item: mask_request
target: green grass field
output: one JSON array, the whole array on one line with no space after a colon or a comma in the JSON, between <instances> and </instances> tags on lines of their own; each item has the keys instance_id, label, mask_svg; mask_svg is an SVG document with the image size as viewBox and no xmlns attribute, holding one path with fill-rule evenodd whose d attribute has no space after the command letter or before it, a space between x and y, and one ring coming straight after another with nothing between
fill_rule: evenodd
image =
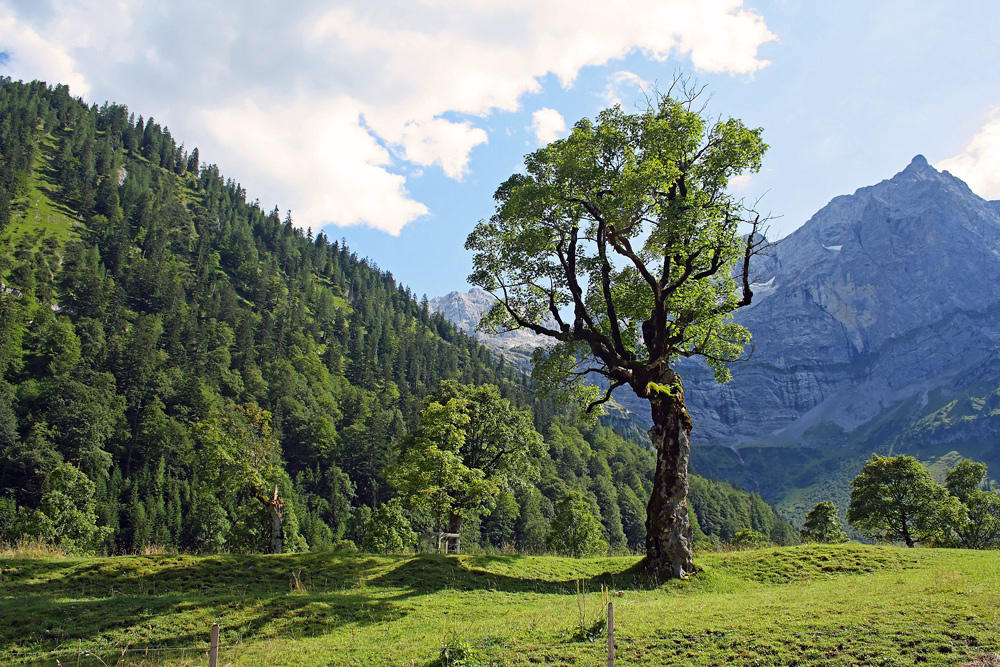
<instances>
[{"instance_id":1,"label":"green grass field","mask_svg":"<svg viewBox=\"0 0 1000 667\"><path fill-rule=\"evenodd\" d=\"M354 554L308 554L273 556L141 556L104 558L0 557L0 664L46 665L206 665L211 623L221 626L220 665L603 665L608 657L604 621L607 602L614 602L617 665L957 665L1000 651L1000 553L845 545L792 547L702 555L697 561L702 570L688 581L657 585L638 570L636 558L575 559L507 556L374 556Z\"/></svg>"}]
</instances>

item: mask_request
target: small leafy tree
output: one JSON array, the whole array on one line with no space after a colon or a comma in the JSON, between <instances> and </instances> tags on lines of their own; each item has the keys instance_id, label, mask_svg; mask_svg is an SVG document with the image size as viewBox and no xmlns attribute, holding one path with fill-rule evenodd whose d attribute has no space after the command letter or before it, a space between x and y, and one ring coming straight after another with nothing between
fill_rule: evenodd
<instances>
[{"instance_id":1,"label":"small leafy tree","mask_svg":"<svg viewBox=\"0 0 1000 667\"><path fill-rule=\"evenodd\" d=\"M730 379L726 362L737 360L750 338L749 332L729 318L734 310L752 301L750 258L767 244L759 232L760 218L727 192L730 177L759 170L765 148L760 129L749 128L735 118L713 122L702 113L697 93L680 84L675 98L672 90L656 99L641 113L627 114L618 106L601 112L596 121L580 120L569 136L525 156L525 172L513 175L495 191L496 213L476 226L465 245L475 253L470 281L497 298L479 326L492 333L522 328L552 338L555 345L535 351L532 377L542 390L595 410L610 399L612 390L625 386L650 403L653 426L649 433L658 457L653 488L646 514L646 568L658 577L684 577L693 572L693 535L687 508L691 421L685 406L682 380L674 366L679 358L702 356L714 369L718 382ZM583 381L587 377L605 382L606 393Z\"/></svg>"},{"instance_id":2,"label":"small leafy tree","mask_svg":"<svg viewBox=\"0 0 1000 667\"><path fill-rule=\"evenodd\" d=\"M749 528L745 528L736 532L726 545L732 549L739 550L753 550L769 545L770 543L767 537L759 532Z\"/></svg>"},{"instance_id":3,"label":"small leafy tree","mask_svg":"<svg viewBox=\"0 0 1000 667\"><path fill-rule=\"evenodd\" d=\"M441 402L455 398L465 399L469 421L465 429L465 438L462 449L463 462L470 468L482 470L486 478L492 480L505 490L519 489L538 475L533 461L543 450L542 436L535 431L531 412L517 408L501 396L499 387L493 384L473 385L460 383L454 380L444 380L432 397Z\"/></svg>"},{"instance_id":4,"label":"small leafy tree","mask_svg":"<svg viewBox=\"0 0 1000 667\"><path fill-rule=\"evenodd\" d=\"M546 541L546 547L556 552L578 558L607 554L608 544L603 536L604 531L600 522L594 515L590 505L578 491L572 491L556 504L555 515L552 519Z\"/></svg>"},{"instance_id":5,"label":"small leafy tree","mask_svg":"<svg viewBox=\"0 0 1000 667\"><path fill-rule=\"evenodd\" d=\"M248 495L260 502L268 513L270 528L270 553L281 553L285 545L285 500L279 497L279 480L283 475L280 457L280 445L271 433L271 414L254 403L230 404L223 410L214 412L210 418L195 425L195 433L200 445L197 459L200 478L207 483L206 490L215 492L219 497L238 504L242 496ZM297 543L301 541L296 530L292 536Z\"/></svg>"},{"instance_id":6,"label":"small leafy tree","mask_svg":"<svg viewBox=\"0 0 1000 667\"><path fill-rule=\"evenodd\" d=\"M521 510L516 527L517 545L519 552L536 553L544 552L545 544L545 539L549 531L550 523L543 512L542 506L544 502L549 502L536 487L532 486L522 491Z\"/></svg>"},{"instance_id":7,"label":"small leafy tree","mask_svg":"<svg viewBox=\"0 0 1000 667\"><path fill-rule=\"evenodd\" d=\"M417 540L417 535L412 529L409 521L398 498L395 498L381 505L372 512L370 521L365 532L365 537L359 545L363 551L374 553L401 553L411 551Z\"/></svg>"},{"instance_id":8,"label":"small leafy tree","mask_svg":"<svg viewBox=\"0 0 1000 667\"><path fill-rule=\"evenodd\" d=\"M542 437L535 431L529 414L516 408L500 396L498 388L492 385L478 387L445 381L422 412L420 427L401 442L398 459L386 471L386 476L412 507L429 510L434 517L438 533L447 525L450 532L460 532L463 519L482 506L491 509L502 490L510 491L524 484L536 474L530 458L541 451Z\"/></svg>"},{"instance_id":9,"label":"small leafy tree","mask_svg":"<svg viewBox=\"0 0 1000 667\"><path fill-rule=\"evenodd\" d=\"M848 538L844 532L835 504L829 501L821 501L807 514L803 528L800 532L802 542L809 542L835 544L846 542Z\"/></svg>"},{"instance_id":10,"label":"small leafy tree","mask_svg":"<svg viewBox=\"0 0 1000 667\"><path fill-rule=\"evenodd\" d=\"M465 428L468 424L467 400L453 397L444 404L433 401L421 412L421 427L403 441L398 462L387 470L387 479L398 488L412 507L429 510L434 517L436 531L441 532L450 516L461 516L499 491L497 485L486 479L482 470L471 468L464 464L461 454L465 439Z\"/></svg>"},{"instance_id":11,"label":"small leafy tree","mask_svg":"<svg viewBox=\"0 0 1000 667\"><path fill-rule=\"evenodd\" d=\"M64 462L55 467L46 478L42 486L41 504L34 512L25 513L25 532L62 547L71 552L87 554L95 551L111 531L107 526L97 526L96 502L94 498L95 484L72 464Z\"/></svg>"},{"instance_id":12,"label":"small leafy tree","mask_svg":"<svg viewBox=\"0 0 1000 667\"><path fill-rule=\"evenodd\" d=\"M966 509L966 514L955 529L961 546L965 548L983 549L1000 547L1000 496L997 492L985 489L987 474L987 465L964 458L946 474L945 484L950 494L959 500Z\"/></svg>"},{"instance_id":13,"label":"small leafy tree","mask_svg":"<svg viewBox=\"0 0 1000 667\"><path fill-rule=\"evenodd\" d=\"M960 523L963 509L957 499L949 496L948 491L933 480L927 470L914 457L903 455L884 457L874 454L852 483L852 491L847 516L848 522L870 537L890 541L902 541L910 548L918 542L949 544L953 538L954 527Z\"/></svg>"},{"instance_id":14,"label":"small leafy tree","mask_svg":"<svg viewBox=\"0 0 1000 667\"><path fill-rule=\"evenodd\" d=\"M514 496L511 491L500 491L493 508L487 516L483 518L481 530L483 535L492 546L499 548L509 545L513 545L514 541L515 527L520 515L520 509Z\"/></svg>"},{"instance_id":15,"label":"small leafy tree","mask_svg":"<svg viewBox=\"0 0 1000 667\"><path fill-rule=\"evenodd\" d=\"M225 547L229 533L232 525L225 510L213 494L204 492L199 494L194 494L195 504L190 513L191 537L199 551L213 553L222 551Z\"/></svg>"}]
</instances>

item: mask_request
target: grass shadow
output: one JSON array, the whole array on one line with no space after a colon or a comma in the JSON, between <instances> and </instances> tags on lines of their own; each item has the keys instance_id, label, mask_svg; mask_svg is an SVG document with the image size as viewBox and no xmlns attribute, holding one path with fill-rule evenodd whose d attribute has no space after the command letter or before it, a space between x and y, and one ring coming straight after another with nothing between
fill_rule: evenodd
<instances>
[{"instance_id":1,"label":"grass shadow","mask_svg":"<svg viewBox=\"0 0 1000 667\"><path fill-rule=\"evenodd\" d=\"M48 655L45 664L54 665L52 650L105 647L112 652L123 646L168 648L207 645L211 621L220 622L223 644L234 645L249 640L317 637L349 627L363 627L397 620L408 614L392 591L375 591L365 586L365 577L396 560L354 556L344 559L327 554L303 554L286 557L237 556L184 557L164 556L88 559L6 559L0 562L0 616L7 621L0 625L0 660L21 653Z\"/></svg>"},{"instance_id":2,"label":"grass shadow","mask_svg":"<svg viewBox=\"0 0 1000 667\"><path fill-rule=\"evenodd\" d=\"M572 572L558 577L526 574L519 576L504 573L503 570L514 570L519 560L526 557L514 556L449 556L432 554L414 557L375 577L369 583L374 586L409 590L408 595L428 593L443 590L486 590L510 593L577 594L580 585L592 591L603 587L616 590L649 590L659 587L661 583L646 573L641 560L629 565L620 559L602 559L619 566L599 573Z\"/></svg>"}]
</instances>

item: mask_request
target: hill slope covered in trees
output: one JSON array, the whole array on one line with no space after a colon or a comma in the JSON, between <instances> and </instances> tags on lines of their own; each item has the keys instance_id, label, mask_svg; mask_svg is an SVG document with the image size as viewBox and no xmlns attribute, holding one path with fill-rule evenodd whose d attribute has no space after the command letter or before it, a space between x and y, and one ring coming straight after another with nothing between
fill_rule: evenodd
<instances>
[{"instance_id":1,"label":"hill slope covered in trees","mask_svg":"<svg viewBox=\"0 0 1000 667\"><path fill-rule=\"evenodd\" d=\"M214 427L256 404L272 415L268 427L278 451L264 454L282 498L286 498L286 547L328 550L347 538L365 546L372 514L396 493L382 475L401 436L417 427L424 400L444 379L495 384L512 404L532 409L536 428L546 437L538 481L506 494L463 529L465 544L539 550L556 502L571 489L583 491L613 547L641 546L653 463L650 451L602 426L586 426L534 399L523 373L458 331L384 271L322 234L295 228L291 216L249 200L244 188L174 139L168 129L115 103L89 107L60 86L0 80L0 431L0 529L7 540L30 534L107 552L136 552L155 546L195 551L262 550L267 541L265 508L233 480L228 487L208 468ZM795 539L793 530L756 496L699 481L693 494L697 516L717 541L749 526L782 542ZM426 528L427 517L408 511L415 528Z\"/></svg>"}]
</instances>

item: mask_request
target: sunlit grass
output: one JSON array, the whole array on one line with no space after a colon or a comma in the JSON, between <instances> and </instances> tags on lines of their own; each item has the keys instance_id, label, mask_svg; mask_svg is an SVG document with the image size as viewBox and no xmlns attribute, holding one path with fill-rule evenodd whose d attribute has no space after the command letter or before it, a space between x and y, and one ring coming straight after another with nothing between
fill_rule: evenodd
<instances>
[{"instance_id":1,"label":"sunlit grass","mask_svg":"<svg viewBox=\"0 0 1000 667\"><path fill-rule=\"evenodd\" d=\"M354 554L309 554L274 556L204 556L162 555L81 559L10 550L0 560L0 664L66 665L205 665L211 623L221 624L221 665L430 665L446 643L473 648L472 664L602 664L607 652L603 624L607 602L614 602L619 664L752 665L957 664L1000 650L1000 562L999 553L843 545L794 547L702 555L698 561L701 571L689 580L657 584L643 573L636 558L574 559L508 556L373 556Z\"/></svg>"}]
</instances>

